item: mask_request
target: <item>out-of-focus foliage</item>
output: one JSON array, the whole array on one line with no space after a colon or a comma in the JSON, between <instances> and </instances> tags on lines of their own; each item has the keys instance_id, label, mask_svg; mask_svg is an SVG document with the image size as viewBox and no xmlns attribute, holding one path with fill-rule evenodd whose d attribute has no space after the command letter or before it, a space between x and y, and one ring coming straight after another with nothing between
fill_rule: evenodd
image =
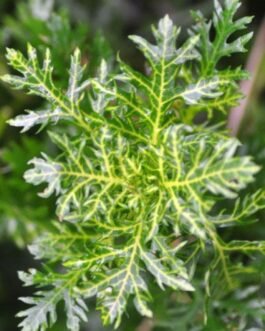
<instances>
[{"instance_id":1,"label":"out-of-focus foliage","mask_svg":"<svg viewBox=\"0 0 265 331\"><path fill-rule=\"evenodd\" d=\"M240 136L244 142L244 147L241 153L250 153L254 156L258 163L265 164L265 136L264 132L265 122L265 108L264 91L265 81L264 77L265 67L265 59L264 56L262 62L256 64L259 66L256 70L255 76L253 78L254 81L252 90L250 92L249 101L247 105L246 113L240 132ZM258 183L260 187L265 185L265 173L263 168L258 175Z\"/></svg>"},{"instance_id":2,"label":"out-of-focus foliage","mask_svg":"<svg viewBox=\"0 0 265 331\"><path fill-rule=\"evenodd\" d=\"M43 53L48 46L50 48L54 57L54 69L58 79L64 82L67 75L67 68L70 62L69 56L79 44L84 48L84 57L83 61L88 63L88 69L91 74L100 63L101 53L107 58L111 57L111 52L107 43L104 39L101 34L92 32L87 24L79 22L73 23L69 16L68 10L60 10L59 13L52 13L45 15L45 19L39 18L35 12L30 11L29 6L23 4L17 7L17 18L9 17L5 19L5 28L3 32L7 46L11 41L13 46L19 41L19 47L25 48L26 43L30 43Z\"/></svg>"},{"instance_id":3,"label":"out-of-focus foliage","mask_svg":"<svg viewBox=\"0 0 265 331\"><path fill-rule=\"evenodd\" d=\"M0 233L2 237L6 238L8 237L13 238L17 245L21 247L35 238L41 231L41 227L48 227L47 219L49 216L48 205L43 203L25 183L22 179L26 164L29 156L33 156L37 151L38 153L43 149L42 142L29 138L24 138L22 144L12 143L9 148L2 151L1 159L4 165L2 166L0 180L0 197L1 195L0 206L1 219L0 226Z\"/></svg>"}]
</instances>

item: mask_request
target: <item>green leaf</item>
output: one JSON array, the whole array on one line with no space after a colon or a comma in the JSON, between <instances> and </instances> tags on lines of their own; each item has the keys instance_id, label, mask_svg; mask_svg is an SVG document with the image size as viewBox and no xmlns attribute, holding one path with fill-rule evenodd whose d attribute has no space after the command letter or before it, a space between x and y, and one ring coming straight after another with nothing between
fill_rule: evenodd
<instances>
[{"instance_id":1,"label":"green leaf","mask_svg":"<svg viewBox=\"0 0 265 331\"><path fill-rule=\"evenodd\" d=\"M54 284L54 289L47 291L39 290L34 297L26 297L20 298L21 301L32 306L26 310L17 314L17 317L23 317L24 319L19 325L23 331L42 330L45 328L51 327L57 320L56 307L60 301L64 301L66 313L67 313L67 326L69 330L78 331L80 328L80 321L87 321L86 311L87 313L87 307L84 301L79 297L73 297L69 292L71 288L71 282L73 279L73 275L71 281L65 281L61 280ZM35 270L33 268L28 274L24 273L19 273L20 279L24 281L25 286L31 286L41 280L42 275ZM43 285L44 287L47 282L47 278Z\"/></svg>"},{"instance_id":2,"label":"green leaf","mask_svg":"<svg viewBox=\"0 0 265 331\"><path fill-rule=\"evenodd\" d=\"M202 57L201 64L201 71L203 75L209 75L214 69L222 57L227 57L234 53L246 51L245 45L249 42L253 34L251 32L238 37L233 38L234 33L238 31L246 29L247 25L252 21L252 17L246 17L238 19L233 19L241 4L239 0L225 0L225 4L221 5L218 0L214 0L214 5L215 9L213 19L206 23L206 21L200 12L193 12L193 16L197 24L191 29L193 34L200 35L199 49L198 50ZM213 25L216 34L212 42L210 36L210 32Z\"/></svg>"},{"instance_id":3,"label":"green leaf","mask_svg":"<svg viewBox=\"0 0 265 331\"><path fill-rule=\"evenodd\" d=\"M4 76L4 80L16 88L25 88L29 93L43 97L48 104L47 113L31 113L10 123L22 127L24 131L38 124L58 123L50 117L56 110L67 125L50 127L49 137L58 148L54 159L45 155L31 160L33 167L25 173L25 179L32 184L47 186L41 196L56 195L56 215L62 221L53 232L45 234L29 248L36 258L45 260L45 272L22 277L26 284L33 284L41 289L33 299L25 299L33 307L21 314L25 319L21 325L28 331L47 330L48 314L52 314L51 325L56 320L55 311L59 301L65 301L67 317L67 329L78 331L82 320L86 320L86 306L83 300L94 296L104 324L112 324L115 328L119 327L130 300L141 315L151 318L153 314L150 303L155 293L149 279L153 279L161 289L177 290L185 298L185 292L195 291L192 278L198 266L202 279L207 279L207 293L211 293L211 278L217 274L223 285L230 290L236 283L229 254L238 249L241 253L257 253L263 250L263 243L224 242L217 228L229 224L240 224L264 206L264 193L259 192L240 201L239 192L251 183L260 168L247 156L236 156L240 142L218 126L196 124L196 115L205 110L211 116L218 111L227 111L238 99L237 81L247 76L240 68L219 71L217 66L221 58L242 50L249 37L245 36L230 42L232 33L242 30L250 19L233 20L239 1L226 1L224 8L216 0L214 18L208 23L197 13L197 24L187 41L179 46L177 42L180 31L166 15L153 29L154 45L139 36L129 37L142 52L148 63L148 74L135 70L118 58L118 68L112 71L110 65L103 59L95 77L88 77L82 65L81 52L77 49L71 59L67 89L63 89L54 79L49 50L41 66L34 49L29 45L27 58L15 50L8 50L8 61L13 68L20 72L20 76ZM219 205L230 199L231 210L220 210ZM213 27L215 36L212 41L208 35ZM204 256L209 256L209 262L204 268ZM40 314L39 322L34 321L34 316Z\"/></svg>"},{"instance_id":4,"label":"green leaf","mask_svg":"<svg viewBox=\"0 0 265 331\"><path fill-rule=\"evenodd\" d=\"M187 279L180 277L174 277L171 273L167 271L159 261L159 260L155 259L153 255L152 254L141 251L141 255L145 263L147 268L153 275L156 279L159 286L163 289L164 289L164 285L170 286L174 289L179 289L187 291L193 291L194 289Z\"/></svg>"}]
</instances>

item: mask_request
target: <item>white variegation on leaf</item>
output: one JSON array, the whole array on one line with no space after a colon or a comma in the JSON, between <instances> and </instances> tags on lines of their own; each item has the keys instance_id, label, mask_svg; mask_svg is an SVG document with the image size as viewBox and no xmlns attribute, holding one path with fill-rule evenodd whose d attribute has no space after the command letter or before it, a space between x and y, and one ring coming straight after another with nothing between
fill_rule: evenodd
<instances>
[{"instance_id":1,"label":"white variegation on leaf","mask_svg":"<svg viewBox=\"0 0 265 331\"><path fill-rule=\"evenodd\" d=\"M48 111L30 112L11 120L11 124L25 131L37 125L53 124L49 136L59 150L55 159L46 156L36 157L30 162L33 167L25 173L26 181L35 185L47 185L41 196L56 195L56 213L61 222L56 229L40 238L30 248L36 259L44 259L47 266L43 274L35 272L19 274L26 285L36 285L39 290L35 297L23 299L32 307L20 314L23 331L44 331L56 321L56 306L62 300L65 304L68 330L79 331L81 320L86 321L87 308L84 300L95 296L104 323L119 327L130 298L141 315L152 318L152 292L148 282L151 277L161 289L169 288L173 291L194 291L196 282L191 279L201 256L207 254L214 257L204 269L209 283L211 275L217 270L227 289L233 286L229 257L229 251L264 252L264 243L233 242L224 243L218 231L219 227L243 223L265 205L264 191L240 199L238 195L254 178L259 169L249 157L236 155L239 142L217 126L198 125L194 123L195 116L202 111L211 115L216 111L227 111L240 97L236 82L247 75L239 68L219 71L217 65L222 57L242 50L251 35L238 36L231 42L230 35L241 30L250 22L249 18L233 20L239 0L226 1L224 6L215 1L214 19L207 22L200 13L193 14L197 21L188 40L181 45L177 44L180 30L167 15L152 29L155 40L153 44L138 36L129 37L144 55L148 63L148 73L139 72L118 58L118 69L111 73L109 63L102 61L96 77L87 77L80 50L76 50L71 59L67 91L57 85L53 79L51 54L48 50L41 66L34 48L29 45L27 58L16 50L8 50L7 57L11 66L19 72L20 76L9 75L2 78L16 88L26 89L29 93L43 97L49 105ZM231 206L236 198L235 205L229 209L220 211L217 203L230 199ZM214 38L210 38L211 28L215 29ZM60 125L60 119L64 119L64 126Z\"/></svg>"},{"instance_id":2,"label":"white variegation on leaf","mask_svg":"<svg viewBox=\"0 0 265 331\"><path fill-rule=\"evenodd\" d=\"M45 125L49 123L55 124L59 121L58 120L66 116L61 112L62 111L58 107L54 110L32 111L31 110L27 111L28 115L19 115L15 118L8 121L11 126L18 127L22 127L21 133L22 132L23 133L27 131L33 127L40 124Z\"/></svg>"},{"instance_id":3,"label":"white variegation on leaf","mask_svg":"<svg viewBox=\"0 0 265 331\"><path fill-rule=\"evenodd\" d=\"M34 185L38 185L42 183L48 183L48 187L41 193L39 195L46 198L50 196L50 195L54 193L58 194L61 190L60 179L60 174L61 168L60 164L52 161L43 153L43 158L36 158L32 159L29 163L34 165L34 167L26 172L24 176L25 179L28 183L32 183Z\"/></svg>"}]
</instances>

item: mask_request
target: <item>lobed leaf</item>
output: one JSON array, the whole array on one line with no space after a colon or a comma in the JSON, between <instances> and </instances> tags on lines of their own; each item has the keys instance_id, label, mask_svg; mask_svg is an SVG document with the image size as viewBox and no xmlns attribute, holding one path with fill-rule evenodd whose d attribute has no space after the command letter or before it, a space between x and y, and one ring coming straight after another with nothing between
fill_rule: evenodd
<instances>
[{"instance_id":1,"label":"lobed leaf","mask_svg":"<svg viewBox=\"0 0 265 331\"><path fill-rule=\"evenodd\" d=\"M41 288L35 297L23 300L32 307L18 315L25 318L21 325L24 331L45 330L56 321L56 305L64 300L67 316L67 329L75 331L79 330L81 320L86 321L87 308L84 300L95 296L104 324L120 325L130 298L140 314L150 318L153 314L149 306L152 295L147 279L152 277L161 289L169 288L173 291L194 291L192 277L200 256L209 251L212 260L206 269L207 293L211 292L210 279L218 270L223 286L234 287L232 268L229 257L230 252L237 250L247 253L263 251L263 243L234 242L224 243L219 234L218 227L242 222L264 206L264 192L259 192L242 200L238 198L231 210L218 210L219 201L233 200L252 181L259 168L250 157L236 155L239 142L216 126L195 124L194 119L199 112L207 111L211 117L215 111L225 111L238 100L237 81L247 76L240 68L219 71L217 66L221 58L242 50L251 36L247 34L230 42L233 33L241 30L250 22L250 18L233 20L240 2L227 0L223 7L216 0L214 18L208 22L198 13L194 14L197 22L185 44L177 45L180 30L167 15L153 29L154 45L139 36L129 36L144 55L149 65L148 74L140 73L118 58L119 71L112 74L108 63L102 61L96 77L86 77L80 52L77 48L71 60L67 90L58 87L52 75L53 70L49 50L41 66L34 48L29 45L27 58L15 50L8 50L7 57L11 66L19 72L20 76L5 75L3 80L18 88L24 88L30 93L43 97L48 103L47 110L36 113L30 112L11 121L12 125L22 127L23 132L36 125L59 124L63 118L65 127L51 126L50 137L59 150L55 159L43 155L29 162L34 166L25 173L25 180L35 185L47 185L41 196L56 195L57 216L62 222L55 231L45 235L29 247L36 259L45 259L47 266L44 273L20 274L23 281ZM212 26L215 30L214 39L209 38ZM61 273L56 272L55 265L60 267Z\"/></svg>"}]
</instances>

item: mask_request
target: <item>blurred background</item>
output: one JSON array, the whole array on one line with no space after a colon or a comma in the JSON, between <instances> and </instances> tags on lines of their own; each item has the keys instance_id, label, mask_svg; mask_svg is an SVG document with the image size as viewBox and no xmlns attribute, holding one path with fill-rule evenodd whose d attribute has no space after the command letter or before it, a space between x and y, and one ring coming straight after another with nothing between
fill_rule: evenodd
<instances>
[{"instance_id":1,"label":"blurred background","mask_svg":"<svg viewBox=\"0 0 265 331\"><path fill-rule=\"evenodd\" d=\"M65 0L33 0L29 1L9 0L0 0L0 75L8 72L5 56L5 47L16 48L25 51L28 41L42 53L46 47L51 48L54 60L55 73L57 83L63 85L66 77L70 56L77 45L81 49L90 74L94 73L102 56L114 63L117 52L124 59L140 70L144 68L142 58L127 38L127 34L139 34L149 38L151 24L167 13L171 16L176 24L183 27L181 38L185 38L186 30L192 23L190 10L201 10L207 18L212 12L214 0ZM7 88L4 84L0 83L0 331L16 331L18 322L15 315L23 306L16 298L27 295L28 291L23 288L17 277L17 270L24 270L36 265L25 247L42 232L49 228L53 213L53 201L39 199L33 186L26 184L23 179L23 174L27 166L27 161L42 151L52 152L52 147L44 134L36 135L34 131L21 135L18 130L8 126L5 121L23 112L25 108L34 109L41 109L43 100ZM237 127L240 121L240 130L234 129L244 144L240 152L252 154L259 164L265 166L265 24L263 20L265 13L265 0L243 0L239 15L255 15L251 28L256 36L250 45L248 53L229 59L226 64L230 65L234 63L246 66L252 71L252 79L248 85L242 85L242 90L248 96L239 109L242 116L226 117L230 127ZM179 311L169 310L165 301L166 293L160 299L161 307L157 308L157 324L151 327L147 325L136 316L132 323L121 327L122 330L165 330L186 331L186 322L177 328ZM261 222L236 231L236 239L265 239L265 228ZM265 305L263 300L263 306L255 307L255 312L247 313L248 325L255 327L261 319L265 319ZM259 295L264 291L264 284L260 285L265 273L265 262L263 257L254 262L260 267L260 279L248 280L251 284L256 282ZM101 325L97 315L92 314L89 323L83 330L90 331L106 330ZM239 330L231 327L223 329L217 315L213 314L212 327L204 329L209 331L228 330ZM265 185L265 170L259 173L257 183L253 185L252 190ZM202 302L199 296L192 309L191 315ZM231 298L230 305L238 313L235 301ZM64 331L59 322L52 330ZM261 213L258 218L265 221L265 214ZM253 303L253 297L246 304Z\"/></svg>"}]
</instances>

